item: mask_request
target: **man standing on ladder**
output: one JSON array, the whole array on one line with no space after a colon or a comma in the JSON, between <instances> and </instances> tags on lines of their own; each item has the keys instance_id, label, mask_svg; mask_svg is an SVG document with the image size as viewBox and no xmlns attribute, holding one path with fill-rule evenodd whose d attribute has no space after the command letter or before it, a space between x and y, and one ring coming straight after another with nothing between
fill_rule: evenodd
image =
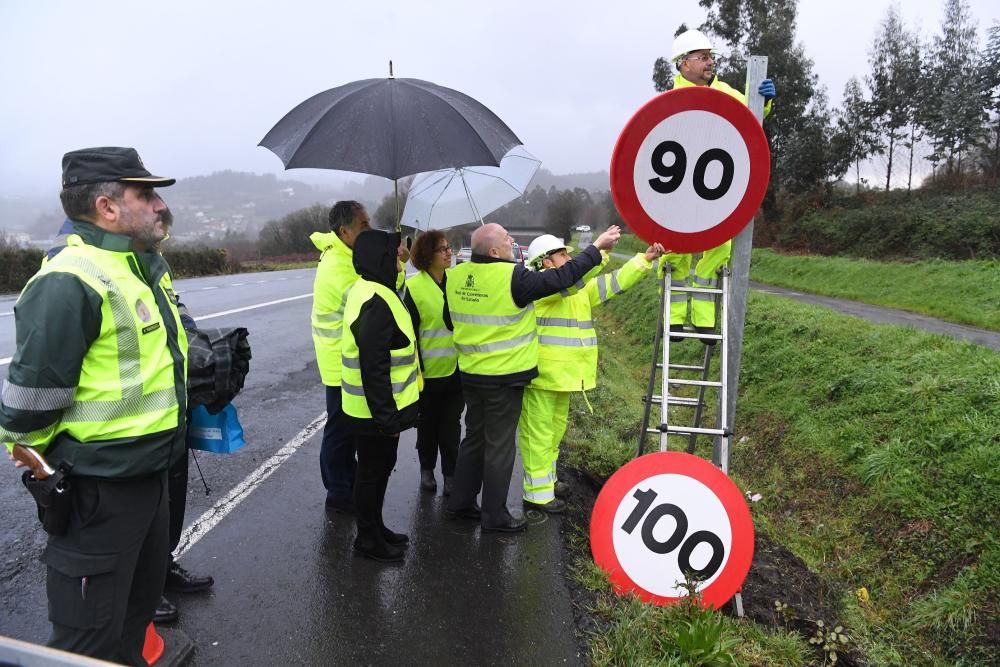
<instances>
[{"instance_id":1,"label":"man standing on ladder","mask_svg":"<svg viewBox=\"0 0 1000 667\"><path fill-rule=\"evenodd\" d=\"M678 71L673 80L673 89L695 86L707 86L726 93L746 104L746 96L719 79L714 71L715 59L712 45L708 37L698 30L688 30L675 38L671 51L671 59ZM733 242L729 240L719 246L704 251L694 268L694 282L697 287L711 287L719 269L729 262ZM698 333L709 334L715 331L715 295L694 293L691 302L691 323ZM666 265L671 266L671 282L675 287L688 287L693 254L668 252L660 263L657 277L662 280ZM687 314L688 292L671 293L669 330L682 331ZM757 91L765 98L764 117L769 114L776 94L775 85L771 79L763 79ZM715 340L703 338L702 343L714 346ZM678 336L672 336L670 340L677 343L685 339Z\"/></svg>"}]
</instances>

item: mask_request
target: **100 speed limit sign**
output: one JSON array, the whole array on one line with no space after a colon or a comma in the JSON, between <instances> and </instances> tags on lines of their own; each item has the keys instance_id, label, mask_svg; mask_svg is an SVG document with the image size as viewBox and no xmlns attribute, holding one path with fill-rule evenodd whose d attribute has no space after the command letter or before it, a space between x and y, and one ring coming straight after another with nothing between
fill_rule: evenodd
<instances>
[{"instance_id":1,"label":"100 speed limit sign","mask_svg":"<svg viewBox=\"0 0 1000 667\"><path fill-rule=\"evenodd\" d=\"M734 237L750 222L763 201L770 175L770 153L766 137L758 120L743 103L727 94L707 87L686 87L664 93L654 98L638 110L622 131L613 154L611 166L611 192L622 219L647 243L659 242L673 252L696 252L713 248Z\"/></svg>"},{"instance_id":2,"label":"100 speed limit sign","mask_svg":"<svg viewBox=\"0 0 1000 667\"><path fill-rule=\"evenodd\" d=\"M698 588L705 606L720 607L739 591L749 570L754 548L753 526L748 507L739 489L721 470L704 459L683 452L650 453L631 461L616 472L605 484L595 503L590 526L592 552L596 563L606 572L619 593L635 593L642 599L659 604L674 603L687 593L682 587L686 574L694 574L701 582Z\"/></svg>"}]
</instances>

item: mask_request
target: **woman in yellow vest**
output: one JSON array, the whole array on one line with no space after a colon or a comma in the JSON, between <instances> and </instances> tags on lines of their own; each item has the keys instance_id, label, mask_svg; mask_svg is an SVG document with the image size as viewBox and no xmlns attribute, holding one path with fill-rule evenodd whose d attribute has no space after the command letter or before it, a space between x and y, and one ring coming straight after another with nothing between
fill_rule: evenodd
<instances>
[{"instance_id":1,"label":"woman in yellow vest","mask_svg":"<svg viewBox=\"0 0 1000 667\"><path fill-rule=\"evenodd\" d=\"M422 381L416 354L416 338L408 312L394 289L400 265L401 248L398 235L370 229L359 234L354 243L353 264L359 276L347 298L343 317L341 390L345 421L354 434L358 460L353 493L357 531L353 549L360 555L383 562L402 562L409 536L389 530L383 521L382 510L388 480L396 461L399 433L415 425L418 417L418 402Z\"/></svg>"},{"instance_id":2,"label":"woman in yellow vest","mask_svg":"<svg viewBox=\"0 0 1000 667\"><path fill-rule=\"evenodd\" d=\"M442 231L430 230L417 237L411 252L411 262L419 272L407 279L404 301L410 313L414 330L417 334L419 354L425 385L420 397L416 445L421 469L421 489L434 493L437 488L434 471L440 449L444 496L450 495L458 448L461 436L461 417L464 407L462 388L457 369L457 353L454 346L451 322L445 307L445 290L447 278L447 269L451 266L453 249Z\"/></svg>"},{"instance_id":3,"label":"woman in yellow vest","mask_svg":"<svg viewBox=\"0 0 1000 667\"><path fill-rule=\"evenodd\" d=\"M593 277L594 270L583 279L588 282L576 293L560 293L535 301L538 343L538 374L525 389L518 431L523 467L523 502L525 509L536 509L549 513L559 513L565 509L565 501L555 496L562 495L562 485L557 484L556 465L561 441L566 429L569 409L569 397L572 392L593 389L596 385L598 349L592 309L639 282L652 269L652 262L665 251L658 243L631 259L619 270ZM542 235L529 245L529 263L536 271L557 268L569 261L568 245L552 235Z\"/></svg>"}]
</instances>

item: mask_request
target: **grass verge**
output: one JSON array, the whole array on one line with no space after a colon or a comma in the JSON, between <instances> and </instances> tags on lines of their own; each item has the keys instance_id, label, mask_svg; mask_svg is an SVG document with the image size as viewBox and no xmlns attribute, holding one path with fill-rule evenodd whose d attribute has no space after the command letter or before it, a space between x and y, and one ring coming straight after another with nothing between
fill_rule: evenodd
<instances>
[{"instance_id":1,"label":"grass verge","mask_svg":"<svg viewBox=\"0 0 1000 667\"><path fill-rule=\"evenodd\" d=\"M876 664L996 664L1000 659L997 591L1000 587L1000 469L994 464L1000 454L1000 355L973 345L897 327L878 326L771 295L752 294L749 302L732 471L739 486L764 496L753 508L758 536L783 545L807 565L820 581L811 595L828 597L851 640L848 648ZM590 396L595 414L588 413L582 401L574 401L565 448L566 463L605 479L634 455L655 315L655 284L648 279L597 313L602 343L599 386ZM576 568L578 582L596 594L595 612L605 620L592 642L592 657L597 664L668 664L680 658L671 646L642 639L653 623L670 623L677 611L653 609L609 594L582 538ZM725 618L723 635L739 639L730 652L739 664L807 664L820 658L801 635L755 623ZM676 348L675 359L700 356L701 347L690 341Z\"/></svg>"},{"instance_id":2,"label":"grass verge","mask_svg":"<svg viewBox=\"0 0 1000 667\"><path fill-rule=\"evenodd\" d=\"M912 262L879 262L861 259L807 255L785 255L766 248L753 249L751 265L751 279L763 283L916 312L951 321L994 330L1000 330L1000 260L974 261L931 260Z\"/></svg>"}]
</instances>

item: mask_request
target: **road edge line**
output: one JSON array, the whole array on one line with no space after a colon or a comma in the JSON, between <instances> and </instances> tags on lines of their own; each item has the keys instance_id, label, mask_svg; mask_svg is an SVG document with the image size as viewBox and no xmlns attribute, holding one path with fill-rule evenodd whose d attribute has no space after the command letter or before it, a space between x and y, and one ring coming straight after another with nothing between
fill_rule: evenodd
<instances>
[{"instance_id":1,"label":"road edge line","mask_svg":"<svg viewBox=\"0 0 1000 667\"><path fill-rule=\"evenodd\" d=\"M272 474L293 454L321 428L326 418L326 412L323 412L234 488L224 497L206 511L183 531L174 554L175 561L182 556L221 521L258 486Z\"/></svg>"}]
</instances>

